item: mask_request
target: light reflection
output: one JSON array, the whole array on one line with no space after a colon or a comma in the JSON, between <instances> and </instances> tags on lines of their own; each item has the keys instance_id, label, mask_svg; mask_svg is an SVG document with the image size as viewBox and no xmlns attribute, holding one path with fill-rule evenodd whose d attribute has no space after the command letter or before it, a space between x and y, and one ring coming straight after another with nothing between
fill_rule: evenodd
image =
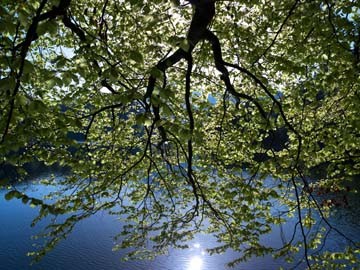
<instances>
[{"instance_id":1,"label":"light reflection","mask_svg":"<svg viewBox=\"0 0 360 270\"><path fill-rule=\"evenodd\" d=\"M203 260L201 257L197 256L192 256L194 257L191 257L188 265L187 270L202 270Z\"/></svg>"},{"instance_id":2,"label":"light reflection","mask_svg":"<svg viewBox=\"0 0 360 270\"><path fill-rule=\"evenodd\" d=\"M100 92L103 93L107 94L111 94L111 91L105 87L101 87L103 88L100 88Z\"/></svg>"}]
</instances>

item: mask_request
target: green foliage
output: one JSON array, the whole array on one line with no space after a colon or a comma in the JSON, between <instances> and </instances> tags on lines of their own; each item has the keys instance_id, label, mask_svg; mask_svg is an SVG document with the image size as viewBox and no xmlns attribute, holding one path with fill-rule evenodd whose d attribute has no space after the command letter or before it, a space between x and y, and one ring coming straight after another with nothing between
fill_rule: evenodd
<instances>
[{"instance_id":1,"label":"green foliage","mask_svg":"<svg viewBox=\"0 0 360 270\"><path fill-rule=\"evenodd\" d=\"M6 200L19 199L40 211L33 224L48 215L63 216L63 220L48 226L43 235L47 242L31 255L40 258L70 233L77 222L100 210L105 210L121 219L125 225L119 234L117 248L135 247L129 258L148 258L165 252L170 247L180 248L198 232L209 232L219 240L219 246L209 248L209 253L220 253L230 249L241 252L242 256L230 265L269 253L291 261L305 249L307 255L302 259L309 269L324 261L330 270L347 261L355 265L358 261L358 245L339 232L349 243L349 249L332 252L318 250L327 237L327 232L336 230L329 221L340 198L348 195L347 184L360 174L360 106L360 27L359 4L355 1L216 1L214 17L209 18L213 0L192 7L184 1L64 1L33 1L5 1L0 8L0 166L13 165L23 177L22 165L35 160L49 165L59 164L72 170L63 181L49 181L59 189L47 198L32 198L12 188L5 196ZM279 249L262 245L261 240L275 226L287 224L290 220L298 221L294 238ZM8 185L15 179L1 178L0 186ZM276 211L275 205L282 205L283 209ZM186 38L191 35L195 36L191 42Z\"/></svg>"},{"instance_id":2,"label":"green foliage","mask_svg":"<svg viewBox=\"0 0 360 270\"><path fill-rule=\"evenodd\" d=\"M17 198L18 199L22 197L22 195L19 191L15 190L12 190L5 194L5 198L6 200L10 200L14 198Z\"/></svg>"}]
</instances>

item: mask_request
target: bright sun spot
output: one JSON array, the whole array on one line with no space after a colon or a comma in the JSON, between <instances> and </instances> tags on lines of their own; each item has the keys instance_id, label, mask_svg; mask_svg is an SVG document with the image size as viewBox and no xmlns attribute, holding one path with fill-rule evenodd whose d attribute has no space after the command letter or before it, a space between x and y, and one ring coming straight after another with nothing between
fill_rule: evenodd
<instances>
[{"instance_id":1,"label":"bright sun spot","mask_svg":"<svg viewBox=\"0 0 360 270\"><path fill-rule=\"evenodd\" d=\"M200 248L200 244L198 243L196 243L192 246L194 246L194 248Z\"/></svg>"},{"instance_id":2,"label":"bright sun spot","mask_svg":"<svg viewBox=\"0 0 360 270\"><path fill-rule=\"evenodd\" d=\"M198 257L200 256L195 256L190 259L189 264L187 270L201 270L202 268L203 262L202 258Z\"/></svg>"}]
</instances>

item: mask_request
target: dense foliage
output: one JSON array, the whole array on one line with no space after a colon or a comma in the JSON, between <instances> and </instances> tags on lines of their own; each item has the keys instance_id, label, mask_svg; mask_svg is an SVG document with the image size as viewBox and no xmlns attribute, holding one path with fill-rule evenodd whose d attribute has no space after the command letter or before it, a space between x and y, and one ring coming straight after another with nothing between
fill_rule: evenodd
<instances>
[{"instance_id":1,"label":"dense foliage","mask_svg":"<svg viewBox=\"0 0 360 270\"><path fill-rule=\"evenodd\" d=\"M119 233L117 248L136 247L129 257L146 257L165 252L168 247L181 247L198 232L210 232L218 238L220 244L208 251L217 253L230 249L242 252L242 257L230 264L268 253L295 259L312 269L322 269L322 263L327 264L327 269L339 269L344 265L356 265L360 246L332 224L330 220L333 208L346 206L349 181L360 174L360 48L360 2L347 0L308 1L292 0L236 0L232 1L218 0L167 1L163 0L45 0L13 1L3 0L0 9L0 166L13 166L21 178L27 176L23 164L31 162L43 162L47 165L58 164L72 170L64 179L47 179L43 182L61 189L46 198L32 198L18 191L9 174L4 173L0 183L9 188L6 199L18 198L40 210L38 220L48 216L54 217L44 234L45 244L33 254L39 258L71 231L77 222L101 210L106 210L122 219L126 224ZM264 246L260 240L262 236L289 219L295 219L294 237L287 239L282 247ZM321 248L330 231L340 234L347 243L347 249L329 252Z\"/></svg>"}]
</instances>

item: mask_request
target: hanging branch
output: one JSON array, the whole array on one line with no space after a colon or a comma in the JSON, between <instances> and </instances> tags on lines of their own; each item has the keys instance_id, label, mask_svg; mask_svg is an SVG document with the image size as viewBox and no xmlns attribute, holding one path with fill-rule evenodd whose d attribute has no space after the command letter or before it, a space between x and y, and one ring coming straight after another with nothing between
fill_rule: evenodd
<instances>
[{"instance_id":1,"label":"hanging branch","mask_svg":"<svg viewBox=\"0 0 360 270\"><path fill-rule=\"evenodd\" d=\"M196 202L195 209L193 213L194 215L199 213L198 212L199 202L198 187L199 185L194 178L193 171L192 167L193 167L192 163L193 157L193 150L192 139L194 128L194 119L190 100L191 94L190 90L191 86L191 77L193 64L193 60L191 54L188 54L186 58L188 63L187 71L186 74L186 78L185 97L186 109L188 116L189 121L190 137L188 140L188 147L187 170L187 176L192 187L193 193L195 197Z\"/></svg>"},{"instance_id":2,"label":"hanging branch","mask_svg":"<svg viewBox=\"0 0 360 270\"><path fill-rule=\"evenodd\" d=\"M294 187L296 197L297 207L297 212L299 220L300 227L304 245L304 255L306 263L308 267L308 269L312 269L310 264L309 259L308 251L309 247L307 241L307 237L305 233L304 225L302 220L301 207L300 197L298 191L297 186L294 175L293 175L291 179L292 183Z\"/></svg>"}]
</instances>

